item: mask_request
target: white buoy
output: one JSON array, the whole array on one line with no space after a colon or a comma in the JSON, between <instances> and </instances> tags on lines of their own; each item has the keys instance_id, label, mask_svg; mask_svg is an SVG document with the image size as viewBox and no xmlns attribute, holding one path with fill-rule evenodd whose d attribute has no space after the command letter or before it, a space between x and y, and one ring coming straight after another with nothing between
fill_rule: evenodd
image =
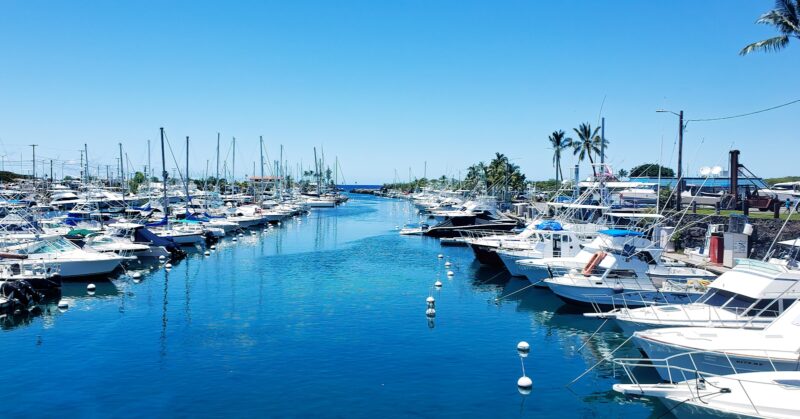
<instances>
[{"instance_id":1,"label":"white buoy","mask_svg":"<svg viewBox=\"0 0 800 419\"><path fill-rule=\"evenodd\" d=\"M209 247L213 250L215 250L216 249L216 245L212 245Z\"/></svg>"},{"instance_id":2,"label":"white buoy","mask_svg":"<svg viewBox=\"0 0 800 419\"><path fill-rule=\"evenodd\" d=\"M206 250L204 253L205 256L208 256L212 253L208 250Z\"/></svg>"},{"instance_id":3,"label":"white buoy","mask_svg":"<svg viewBox=\"0 0 800 419\"><path fill-rule=\"evenodd\" d=\"M133 272L131 276L132 276L133 279L137 279L141 278L141 273L139 272Z\"/></svg>"},{"instance_id":4,"label":"white buoy","mask_svg":"<svg viewBox=\"0 0 800 419\"><path fill-rule=\"evenodd\" d=\"M244 234L240 232L238 235L239 237L243 237Z\"/></svg>"},{"instance_id":5,"label":"white buoy","mask_svg":"<svg viewBox=\"0 0 800 419\"><path fill-rule=\"evenodd\" d=\"M426 311L426 316L430 317L434 317L436 313L436 310L433 308L428 308Z\"/></svg>"},{"instance_id":6,"label":"white buoy","mask_svg":"<svg viewBox=\"0 0 800 419\"><path fill-rule=\"evenodd\" d=\"M62 310L63 311L68 309L69 307L69 305L67 301L62 300L58 302L58 309Z\"/></svg>"},{"instance_id":7,"label":"white buoy","mask_svg":"<svg viewBox=\"0 0 800 419\"><path fill-rule=\"evenodd\" d=\"M159 260L163 260L167 258L163 255L160 255L159 258Z\"/></svg>"},{"instance_id":8,"label":"white buoy","mask_svg":"<svg viewBox=\"0 0 800 419\"><path fill-rule=\"evenodd\" d=\"M433 296L429 296L428 298L427 296L426 303L430 305L432 304L435 304L435 298Z\"/></svg>"},{"instance_id":9,"label":"white buoy","mask_svg":"<svg viewBox=\"0 0 800 419\"><path fill-rule=\"evenodd\" d=\"M450 267L452 265L451 262L447 261L446 263L445 261L445 267Z\"/></svg>"},{"instance_id":10,"label":"white buoy","mask_svg":"<svg viewBox=\"0 0 800 419\"><path fill-rule=\"evenodd\" d=\"M448 271L447 274L448 277L450 277L454 276L454 272L452 271Z\"/></svg>"},{"instance_id":11,"label":"white buoy","mask_svg":"<svg viewBox=\"0 0 800 419\"><path fill-rule=\"evenodd\" d=\"M517 350L520 356L523 357L527 357L528 354L530 350L530 346L527 342L523 341L520 341L517 346Z\"/></svg>"},{"instance_id":12,"label":"white buoy","mask_svg":"<svg viewBox=\"0 0 800 419\"><path fill-rule=\"evenodd\" d=\"M530 394L531 390L533 384L531 379L528 377L523 375L523 376L518 379L517 384L519 392L524 395Z\"/></svg>"},{"instance_id":13,"label":"white buoy","mask_svg":"<svg viewBox=\"0 0 800 419\"><path fill-rule=\"evenodd\" d=\"M442 285L443 285L441 281L437 280L434 284L434 286L438 288L442 287Z\"/></svg>"},{"instance_id":14,"label":"white buoy","mask_svg":"<svg viewBox=\"0 0 800 419\"><path fill-rule=\"evenodd\" d=\"M165 268L169 269L172 268L173 265L170 263L166 263L165 266Z\"/></svg>"},{"instance_id":15,"label":"white buoy","mask_svg":"<svg viewBox=\"0 0 800 419\"><path fill-rule=\"evenodd\" d=\"M236 242L237 240L236 236L235 238L234 236L232 239L233 242Z\"/></svg>"},{"instance_id":16,"label":"white buoy","mask_svg":"<svg viewBox=\"0 0 800 419\"><path fill-rule=\"evenodd\" d=\"M87 286L87 290L91 292L96 290L96 285L92 283L89 283Z\"/></svg>"},{"instance_id":17,"label":"white buoy","mask_svg":"<svg viewBox=\"0 0 800 419\"><path fill-rule=\"evenodd\" d=\"M278 220L277 225L282 225L282 223L283 222L279 221Z\"/></svg>"},{"instance_id":18,"label":"white buoy","mask_svg":"<svg viewBox=\"0 0 800 419\"><path fill-rule=\"evenodd\" d=\"M440 259L442 259L444 257L443 254L438 254L437 258Z\"/></svg>"}]
</instances>

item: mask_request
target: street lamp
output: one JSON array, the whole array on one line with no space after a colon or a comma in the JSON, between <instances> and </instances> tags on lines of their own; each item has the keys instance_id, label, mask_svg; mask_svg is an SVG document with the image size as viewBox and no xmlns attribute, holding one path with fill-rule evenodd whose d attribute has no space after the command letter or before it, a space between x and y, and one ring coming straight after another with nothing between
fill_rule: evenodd
<instances>
[{"instance_id":1,"label":"street lamp","mask_svg":"<svg viewBox=\"0 0 800 419\"><path fill-rule=\"evenodd\" d=\"M661 113L671 113L679 117L678 159L677 175L676 194L677 196L675 208L677 212L681 210L682 197L681 194L683 189L682 186L683 182L682 173L682 155L683 137L684 125L683 112L682 110L678 113L672 111L661 109L656 110L656 112Z\"/></svg>"}]
</instances>

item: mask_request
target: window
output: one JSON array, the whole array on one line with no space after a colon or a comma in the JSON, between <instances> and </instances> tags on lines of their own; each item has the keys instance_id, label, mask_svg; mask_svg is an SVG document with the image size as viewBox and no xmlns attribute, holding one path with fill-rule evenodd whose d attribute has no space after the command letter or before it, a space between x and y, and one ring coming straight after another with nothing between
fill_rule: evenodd
<instances>
[{"instance_id":1,"label":"window","mask_svg":"<svg viewBox=\"0 0 800 419\"><path fill-rule=\"evenodd\" d=\"M708 305L712 306L716 306L718 307L722 306L730 299L733 294L729 292L717 289L715 289L705 298L703 302Z\"/></svg>"},{"instance_id":2,"label":"window","mask_svg":"<svg viewBox=\"0 0 800 419\"><path fill-rule=\"evenodd\" d=\"M752 298L741 295L735 294L734 296L723 308L734 312L738 314L743 313L745 309L753 305L756 300Z\"/></svg>"}]
</instances>

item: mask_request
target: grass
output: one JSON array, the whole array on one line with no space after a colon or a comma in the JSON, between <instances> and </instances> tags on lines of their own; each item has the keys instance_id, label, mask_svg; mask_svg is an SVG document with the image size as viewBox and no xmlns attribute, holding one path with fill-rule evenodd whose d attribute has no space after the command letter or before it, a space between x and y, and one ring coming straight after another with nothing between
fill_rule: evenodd
<instances>
[{"instance_id":1,"label":"grass","mask_svg":"<svg viewBox=\"0 0 800 419\"><path fill-rule=\"evenodd\" d=\"M773 214L771 211L763 212L756 210L751 210L749 213L749 218L756 219L773 219ZM721 210L719 215L728 217L732 215L743 215L742 211L726 210ZM704 208L697 208L697 214L704 215L714 215L716 214L714 209ZM785 208L782 208L780 215L780 220L786 220L789 214L785 212ZM800 214L794 213L791 220L800 221ZM689 209L688 214L692 213L691 209Z\"/></svg>"}]
</instances>

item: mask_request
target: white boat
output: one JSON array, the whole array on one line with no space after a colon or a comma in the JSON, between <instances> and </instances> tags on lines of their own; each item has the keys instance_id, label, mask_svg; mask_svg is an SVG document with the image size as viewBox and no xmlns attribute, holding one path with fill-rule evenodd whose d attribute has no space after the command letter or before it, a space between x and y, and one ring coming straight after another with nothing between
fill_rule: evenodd
<instances>
[{"instance_id":1,"label":"white boat","mask_svg":"<svg viewBox=\"0 0 800 419\"><path fill-rule=\"evenodd\" d=\"M641 383L634 371L642 369L646 370L654 365L638 360L615 360L615 364L622 367L632 382L631 384L613 384L613 390L630 397L649 397L658 399L674 417L709 418L729 417L734 418L800 418L800 404L797 399L800 394L800 371L778 371L739 373L724 375L715 375L696 370L671 367L673 381L665 383Z\"/></svg>"},{"instance_id":2,"label":"white boat","mask_svg":"<svg viewBox=\"0 0 800 419\"><path fill-rule=\"evenodd\" d=\"M636 331L660 327L723 327L761 329L773 322L777 317L800 297L800 271L790 270L785 266L753 260L741 261L730 271L723 274L708 286L708 291L694 303L682 305L653 305L641 308L620 308L608 313L602 313L596 317L613 318L626 334L632 334Z\"/></svg>"},{"instance_id":3,"label":"white boat","mask_svg":"<svg viewBox=\"0 0 800 419\"><path fill-rule=\"evenodd\" d=\"M711 327L680 327L651 329L634 332L632 340L647 357L653 359L674 359L672 366L695 369L718 375L763 371L796 371L800 362L798 351L800 347L800 304L793 304L771 323L761 330ZM664 368L656 369L663 379L669 379L669 371ZM702 352L703 356L672 357L677 354Z\"/></svg>"},{"instance_id":4,"label":"white boat","mask_svg":"<svg viewBox=\"0 0 800 419\"><path fill-rule=\"evenodd\" d=\"M637 307L661 303L687 303L697 300L705 290L704 282L717 277L712 273L701 269L679 266L666 266L660 261L661 249L657 248L639 232L615 229L599 231L601 235L608 236L618 240L610 242L616 245L604 247L593 255L582 269L572 269L566 274L545 279L545 284L560 298L571 304L590 306L599 311L620 307Z\"/></svg>"},{"instance_id":5,"label":"white boat","mask_svg":"<svg viewBox=\"0 0 800 419\"><path fill-rule=\"evenodd\" d=\"M6 247L4 251L20 254L26 257L19 262L28 269L33 269L37 266L43 265L52 269L58 269L62 278L74 278L107 275L114 271L127 258L111 253L104 253L80 248L63 237L49 238L36 241Z\"/></svg>"}]
</instances>

